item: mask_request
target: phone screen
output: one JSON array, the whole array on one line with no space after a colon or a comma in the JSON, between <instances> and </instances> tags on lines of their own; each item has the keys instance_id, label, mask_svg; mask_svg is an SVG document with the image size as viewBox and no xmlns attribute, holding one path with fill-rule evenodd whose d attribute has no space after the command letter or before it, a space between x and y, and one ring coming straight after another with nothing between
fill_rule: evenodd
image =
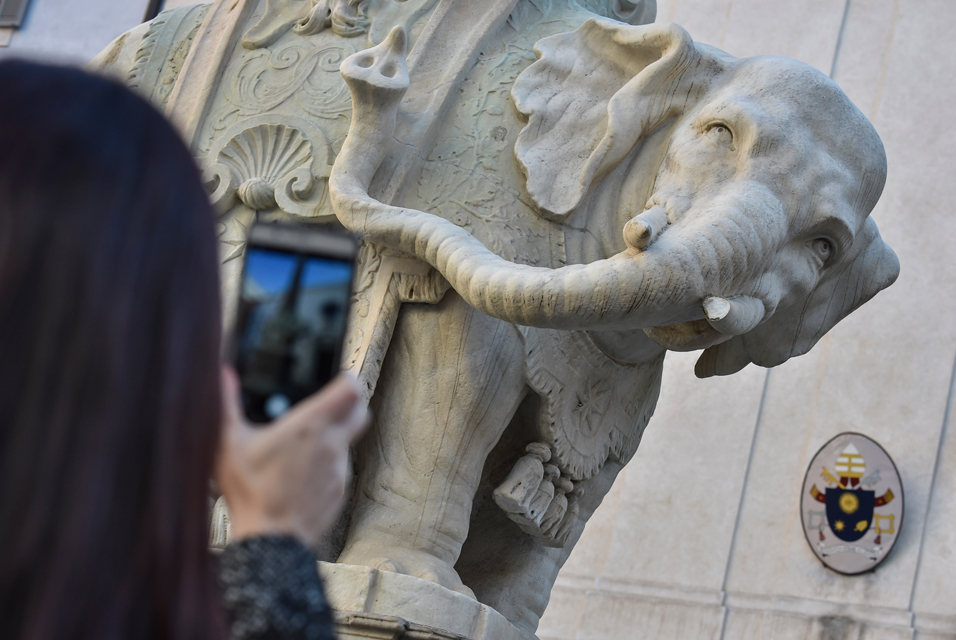
<instances>
[{"instance_id":1,"label":"phone screen","mask_svg":"<svg viewBox=\"0 0 956 640\"><path fill-rule=\"evenodd\" d=\"M254 422L268 422L285 413L292 405L315 392L338 372L340 365L340 352L346 326L354 266L352 261L247 245L237 322L235 365L241 381L242 400L247 417Z\"/></svg>"}]
</instances>

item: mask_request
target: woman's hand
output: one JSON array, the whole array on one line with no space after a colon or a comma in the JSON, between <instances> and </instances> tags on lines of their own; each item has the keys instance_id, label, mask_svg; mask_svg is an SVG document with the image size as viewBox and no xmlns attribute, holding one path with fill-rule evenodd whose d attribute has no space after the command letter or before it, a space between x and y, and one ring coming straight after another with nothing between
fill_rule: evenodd
<instances>
[{"instance_id":1,"label":"woman's hand","mask_svg":"<svg viewBox=\"0 0 956 640\"><path fill-rule=\"evenodd\" d=\"M231 522L231 539L235 541L252 536L274 534L289 534L312 546L334 523L342 506L347 482L349 445L364 429L368 421L368 409L359 401L360 393L357 381L349 374L341 374L317 393L299 403L269 426L260 429L250 426L243 416L240 403L238 377L230 367L224 367L222 377L224 412L222 437L216 463L216 479L228 505Z\"/></svg>"}]
</instances>

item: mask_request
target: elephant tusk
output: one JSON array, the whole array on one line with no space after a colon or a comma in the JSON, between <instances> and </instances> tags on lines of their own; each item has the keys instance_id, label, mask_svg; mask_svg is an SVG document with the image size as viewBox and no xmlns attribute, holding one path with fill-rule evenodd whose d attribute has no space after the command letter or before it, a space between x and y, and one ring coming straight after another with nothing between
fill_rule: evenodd
<instances>
[{"instance_id":1,"label":"elephant tusk","mask_svg":"<svg viewBox=\"0 0 956 640\"><path fill-rule=\"evenodd\" d=\"M757 326L763 319L765 315L765 306L759 299L747 296L739 296L727 299L720 297L712 296L705 299L703 303L703 309L707 322L716 330L723 334L732 336L741 335L748 332Z\"/></svg>"},{"instance_id":2,"label":"elephant tusk","mask_svg":"<svg viewBox=\"0 0 956 640\"><path fill-rule=\"evenodd\" d=\"M652 243L668 224L668 218L666 210L660 205L655 205L633 218L624 225L623 233L625 242L630 248L642 250Z\"/></svg>"}]
</instances>

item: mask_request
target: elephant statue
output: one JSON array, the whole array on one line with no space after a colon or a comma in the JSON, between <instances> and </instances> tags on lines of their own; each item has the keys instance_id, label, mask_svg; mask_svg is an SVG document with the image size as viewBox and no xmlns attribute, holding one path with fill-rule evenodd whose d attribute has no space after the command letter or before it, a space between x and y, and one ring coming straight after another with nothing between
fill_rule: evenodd
<instances>
[{"instance_id":1,"label":"elephant statue","mask_svg":"<svg viewBox=\"0 0 956 640\"><path fill-rule=\"evenodd\" d=\"M490 606L526 635L533 636L558 572L620 470L634 454L657 402L665 352L702 350L695 371L699 377L733 374L751 363L771 368L806 352L834 325L896 279L900 265L869 216L883 189L887 166L881 141L871 125L831 79L802 63L777 57L736 58L695 41L676 24L653 24L654 0L216 0L212 5L174 9L118 40L93 63L149 96L179 123L205 170L220 219L226 304L235 288L246 228L255 219L292 219L347 228L364 240L344 363L362 378L376 420L354 452L354 488L345 516L324 549L329 560L422 578Z\"/></svg>"},{"instance_id":2,"label":"elephant statue","mask_svg":"<svg viewBox=\"0 0 956 640\"><path fill-rule=\"evenodd\" d=\"M397 26L383 43L346 59L340 68L353 94L352 128L328 180L333 208L341 223L365 239L423 259L444 277L451 289L436 307L408 309L400 320L381 375L388 383L372 401L379 420L361 449L350 527L339 562L370 565L427 578L490 604L520 627L533 631L557 571L622 465L633 455L657 399L664 352L704 349L695 371L701 377L732 374L750 363L771 367L809 350L833 325L896 279L900 265L869 216L883 188L886 170L883 148L874 128L830 79L802 63L775 57L739 59L695 42L677 25L630 26L591 18L575 31L545 38L536 44L538 59L520 74L511 91L516 109L528 119L513 147L540 215L588 230L578 254L596 259L555 269L516 264L497 255L463 228L433 213L384 204L369 195L369 186L393 138L397 110L407 83L405 32Z\"/></svg>"}]
</instances>

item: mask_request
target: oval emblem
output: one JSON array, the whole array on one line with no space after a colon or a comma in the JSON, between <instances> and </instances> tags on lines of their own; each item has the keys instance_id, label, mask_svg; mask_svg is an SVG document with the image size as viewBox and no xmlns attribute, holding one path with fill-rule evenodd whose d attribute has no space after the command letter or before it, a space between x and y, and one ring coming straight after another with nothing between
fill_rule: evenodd
<instances>
[{"instance_id":1,"label":"oval emblem","mask_svg":"<svg viewBox=\"0 0 956 640\"><path fill-rule=\"evenodd\" d=\"M804 479L801 497L801 513L805 535L813 551L826 566L840 573L851 575L872 570L884 560L895 544L902 524L904 500L901 480L895 465L884 449L869 437L857 433L847 432L838 435L825 444L812 459Z\"/></svg>"}]
</instances>

